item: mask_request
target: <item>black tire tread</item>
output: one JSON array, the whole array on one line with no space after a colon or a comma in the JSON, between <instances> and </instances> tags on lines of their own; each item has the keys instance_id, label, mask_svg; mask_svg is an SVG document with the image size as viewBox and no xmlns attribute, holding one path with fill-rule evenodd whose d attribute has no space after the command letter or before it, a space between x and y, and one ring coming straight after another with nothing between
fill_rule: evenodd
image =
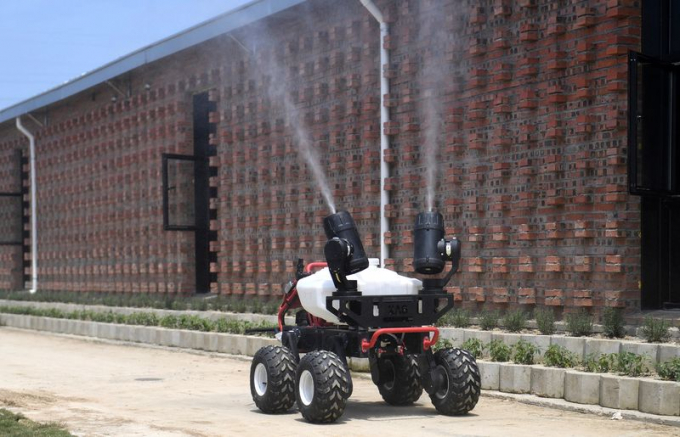
<instances>
[{"instance_id":1,"label":"black tire tread","mask_svg":"<svg viewBox=\"0 0 680 437\"><path fill-rule=\"evenodd\" d=\"M250 380L252 397L257 407L266 414L279 414L288 411L295 404L295 385L296 363L295 357L287 348L280 346L269 345L258 350L254 357L251 365ZM255 369L259 363L263 363L267 370L268 379L267 384L267 390L263 396L259 396L255 390L253 378Z\"/></svg>"},{"instance_id":2,"label":"black tire tread","mask_svg":"<svg viewBox=\"0 0 680 437\"><path fill-rule=\"evenodd\" d=\"M481 391L481 379L478 367L475 359L468 351L456 348L446 348L438 351L435 355L435 361L438 365L442 365L447 371L449 382L449 391L445 397L441 399L434 394L430 395L432 402L437 410L442 414L451 416L462 415L466 414L474 408L478 402Z\"/></svg>"},{"instance_id":3,"label":"black tire tread","mask_svg":"<svg viewBox=\"0 0 680 437\"><path fill-rule=\"evenodd\" d=\"M410 405L417 401L421 396L423 391L421 380L421 374L416 357L412 355L393 355L378 359L378 366L382 365L381 360L390 361L394 367L394 381L391 387L385 383L381 383L377 386L384 401L391 405L398 406Z\"/></svg>"},{"instance_id":4,"label":"black tire tread","mask_svg":"<svg viewBox=\"0 0 680 437\"><path fill-rule=\"evenodd\" d=\"M335 353L322 350L309 352L301 359L297 369L295 394L298 407L306 420L313 423L332 423L342 416L348 399L351 393L351 376L346 366ZM304 370L310 371L314 379L315 391L311 405L305 406L301 401L298 388L300 376Z\"/></svg>"}]
</instances>

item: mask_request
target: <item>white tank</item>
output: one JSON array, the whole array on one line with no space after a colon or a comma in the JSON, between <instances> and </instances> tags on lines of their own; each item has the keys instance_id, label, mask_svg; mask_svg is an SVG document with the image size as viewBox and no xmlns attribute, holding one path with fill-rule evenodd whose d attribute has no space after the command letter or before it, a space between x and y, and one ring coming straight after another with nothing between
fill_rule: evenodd
<instances>
[{"instance_id":1,"label":"white tank","mask_svg":"<svg viewBox=\"0 0 680 437\"><path fill-rule=\"evenodd\" d=\"M402 276L393 271L378 267L379 259L369 259L369 267L357 274L349 275L347 279L357 281L358 289L364 296L377 295L416 295L422 287L422 282L418 279ZM323 319L330 323L341 324L340 320L326 309L326 298L332 295L336 290L328 268L324 268L311 275L299 280L297 284L297 289L302 305L307 312Z\"/></svg>"}]
</instances>

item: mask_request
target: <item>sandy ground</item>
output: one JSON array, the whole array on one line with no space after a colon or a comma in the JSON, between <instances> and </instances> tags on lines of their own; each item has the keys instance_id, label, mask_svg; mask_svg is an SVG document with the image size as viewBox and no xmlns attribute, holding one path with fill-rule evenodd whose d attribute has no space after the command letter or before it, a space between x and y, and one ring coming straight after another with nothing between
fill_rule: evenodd
<instances>
[{"instance_id":1,"label":"sandy ground","mask_svg":"<svg viewBox=\"0 0 680 437\"><path fill-rule=\"evenodd\" d=\"M90 436L296 436L375 436L380 434L392 436L632 436L680 436L680 429L632 421L613 421L606 418L527 405L483 396L472 413L464 417L449 417L437 415L426 394L412 407L391 407L383 403L376 389L367 378L355 378L354 393L341 420L332 426L307 424L295 410L283 415L270 416L260 413L253 404L249 389L249 361L240 358L213 354L197 354L158 348L149 348L98 342L77 338L0 328L0 405L42 422L61 422L75 435Z\"/></svg>"}]
</instances>

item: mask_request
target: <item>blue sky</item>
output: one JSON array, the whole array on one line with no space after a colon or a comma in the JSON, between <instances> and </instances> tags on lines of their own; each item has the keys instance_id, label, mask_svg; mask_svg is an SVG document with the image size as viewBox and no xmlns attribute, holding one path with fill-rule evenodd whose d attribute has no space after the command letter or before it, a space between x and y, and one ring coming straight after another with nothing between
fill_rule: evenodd
<instances>
[{"instance_id":1,"label":"blue sky","mask_svg":"<svg viewBox=\"0 0 680 437\"><path fill-rule=\"evenodd\" d=\"M117 58L227 11L247 3L252 0L1 0L0 5L0 110L34 96L103 65Z\"/></svg>"}]
</instances>

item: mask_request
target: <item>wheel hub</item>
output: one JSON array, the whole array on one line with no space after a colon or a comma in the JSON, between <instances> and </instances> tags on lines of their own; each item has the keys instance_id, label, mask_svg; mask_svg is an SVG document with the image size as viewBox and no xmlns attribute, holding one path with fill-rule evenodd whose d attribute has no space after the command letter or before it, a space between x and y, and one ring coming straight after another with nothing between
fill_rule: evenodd
<instances>
[{"instance_id":1,"label":"wheel hub","mask_svg":"<svg viewBox=\"0 0 680 437\"><path fill-rule=\"evenodd\" d=\"M254 386L256 393L260 396L264 396L267 390L268 379L265 365L262 363L258 363L255 369L253 378Z\"/></svg>"},{"instance_id":2,"label":"wheel hub","mask_svg":"<svg viewBox=\"0 0 680 437\"><path fill-rule=\"evenodd\" d=\"M300 399L305 406L309 405L313 402L314 396L314 382L313 377L310 371L304 370L300 376L299 385L299 391Z\"/></svg>"},{"instance_id":3,"label":"wheel hub","mask_svg":"<svg viewBox=\"0 0 680 437\"><path fill-rule=\"evenodd\" d=\"M433 382L435 382L435 387L439 387L435 393L435 396L439 399L445 399L449 392L449 380L448 375L446 371L443 366L439 365L432 371Z\"/></svg>"}]
</instances>

